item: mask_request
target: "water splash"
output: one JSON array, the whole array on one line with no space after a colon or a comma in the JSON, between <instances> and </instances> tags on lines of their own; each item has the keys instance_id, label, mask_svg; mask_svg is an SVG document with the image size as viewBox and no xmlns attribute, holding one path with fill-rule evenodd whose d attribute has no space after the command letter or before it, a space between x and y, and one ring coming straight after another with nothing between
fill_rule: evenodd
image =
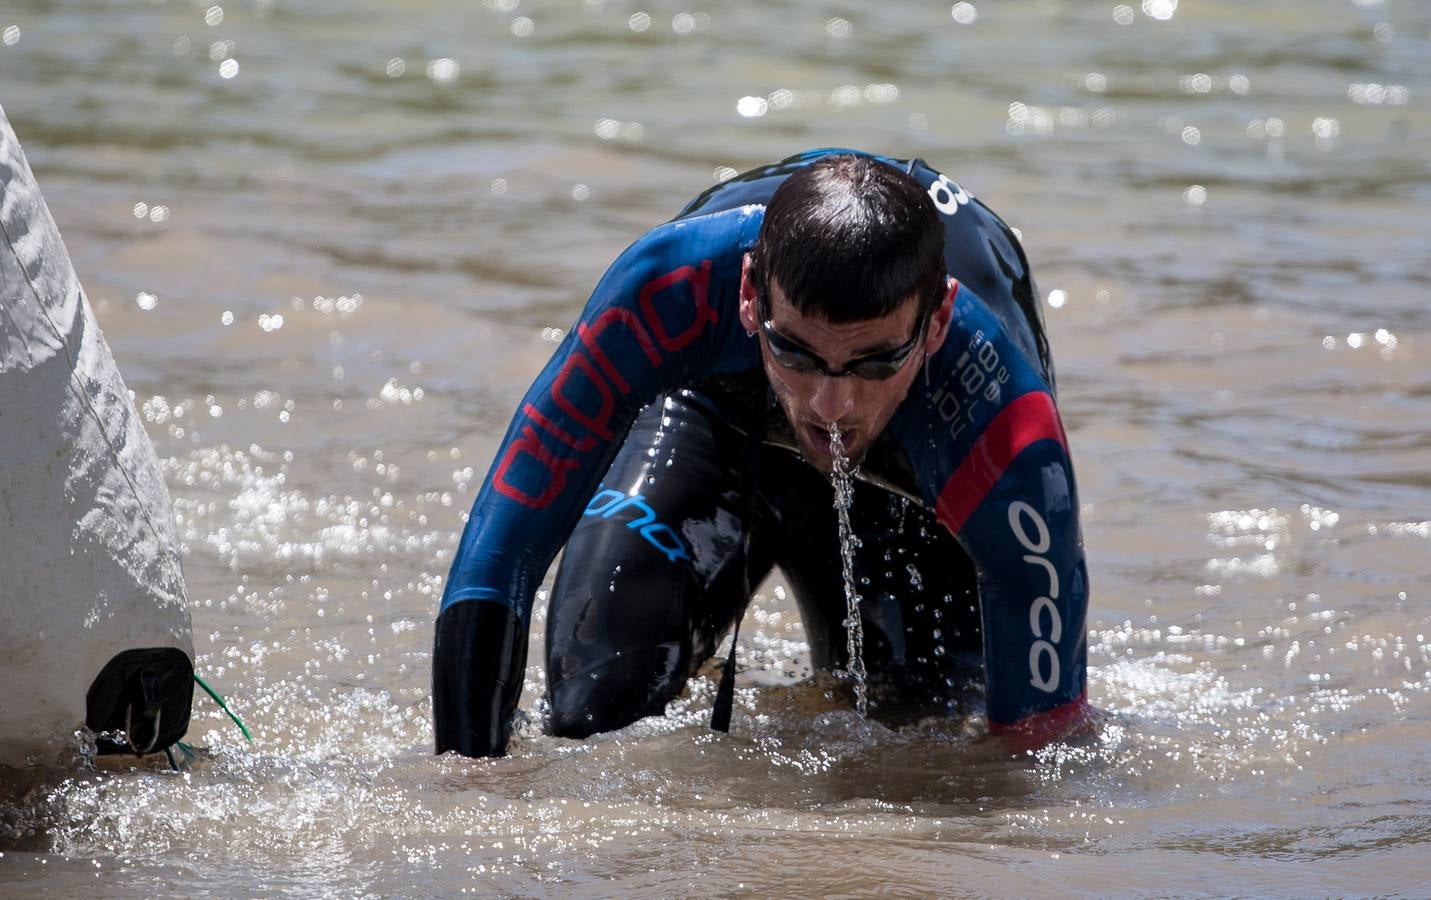
<instances>
[{"instance_id":1,"label":"water splash","mask_svg":"<svg viewBox=\"0 0 1431 900\"><path fill-rule=\"evenodd\" d=\"M854 553L861 543L850 527L849 512L853 497L852 468L845 454L838 426L832 422L829 427L832 462L831 479L834 490L834 506L837 511L842 570L847 604L847 616L843 621L847 636L848 672L854 683L857 713L863 718L867 715L866 671L862 657L863 637L860 605L861 597L856 588L853 571Z\"/></svg>"}]
</instances>

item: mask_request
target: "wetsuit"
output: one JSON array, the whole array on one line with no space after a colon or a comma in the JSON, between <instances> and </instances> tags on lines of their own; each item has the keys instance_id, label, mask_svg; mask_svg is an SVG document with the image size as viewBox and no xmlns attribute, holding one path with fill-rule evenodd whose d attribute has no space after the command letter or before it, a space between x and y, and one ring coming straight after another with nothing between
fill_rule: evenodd
<instances>
[{"instance_id":1,"label":"wetsuit","mask_svg":"<svg viewBox=\"0 0 1431 900\"><path fill-rule=\"evenodd\" d=\"M795 443L765 381L757 338L744 332L737 313L742 257L756 242L766 201L788 173L834 150L821 149L751 172L711 189L627 249L603 276L577 323L523 400L476 500L444 591L434 646L434 720L437 748L476 756L502 753L522 683L533 593L561 545L567 544L548 615L548 674L554 732L578 737L660 712L741 613L758 578L779 563L797 596L817 667L844 665L843 595L828 484L792 453ZM1031 274L1015 235L993 212L923 162L875 157L914 176L943 216L947 270L959 282L948 337L924 367L864 462L853 508L867 662L875 679L916 687L937 699L970 651L983 663L989 725L1029 735L1055 734L1085 713L1087 580L1073 471L1053 396L1053 377Z\"/></svg>"}]
</instances>

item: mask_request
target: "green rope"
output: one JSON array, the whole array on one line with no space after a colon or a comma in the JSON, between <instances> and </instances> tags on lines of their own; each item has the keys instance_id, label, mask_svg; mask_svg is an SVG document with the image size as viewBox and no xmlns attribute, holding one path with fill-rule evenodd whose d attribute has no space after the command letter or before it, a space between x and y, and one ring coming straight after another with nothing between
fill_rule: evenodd
<instances>
[{"instance_id":1,"label":"green rope","mask_svg":"<svg viewBox=\"0 0 1431 900\"><path fill-rule=\"evenodd\" d=\"M195 672L194 677L195 682L208 694L239 728L246 740L252 744L252 739L245 725L237 715L229 709L224 699L213 689Z\"/></svg>"}]
</instances>

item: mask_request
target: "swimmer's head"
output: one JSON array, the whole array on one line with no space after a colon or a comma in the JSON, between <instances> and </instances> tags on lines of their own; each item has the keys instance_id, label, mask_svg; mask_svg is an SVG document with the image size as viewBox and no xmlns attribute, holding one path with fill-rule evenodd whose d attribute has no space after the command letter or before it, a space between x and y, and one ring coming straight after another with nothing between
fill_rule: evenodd
<instances>
[{"instance_id":1,"label":"swimmer's head","mask_svg":"<svg viewBox=\"0 0 1431 900\"><path fill-rule=\"evenodd\" d=\"M944 268L942 221L926 193L905 173L864 156L840 155L823 158L787 177L770 200L756 246L746 258L741 287L740 316L747 330L760 340L765 372L808 461L825 472L832 467L830 429L837 429L849 459L860 461L907 394L924 359L942 344L949 324L951 287Z\"/></svg>"}]
</instances>

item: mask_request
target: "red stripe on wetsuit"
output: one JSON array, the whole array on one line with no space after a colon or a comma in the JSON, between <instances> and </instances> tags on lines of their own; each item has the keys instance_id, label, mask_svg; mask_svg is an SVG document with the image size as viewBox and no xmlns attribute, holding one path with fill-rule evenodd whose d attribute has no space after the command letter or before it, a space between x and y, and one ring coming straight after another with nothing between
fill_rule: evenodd
<instances>
[{"instance_id":1,"label":"red stripe on wetsuit","mask_svg":"<svg viewBox=\"0 0 1431 900\"><path fill-rule=\"evenodd\" d=\"M938 518L953 534L957 533L1002 477L1017 456L1032 443L1047 439L1055 440L1067 450L1067 441L1051 395L1044 392L1032 392L1019 397L1000 411L976 442L968 455L941 490L936 507Z\"/></svg>"}]
</instances>

